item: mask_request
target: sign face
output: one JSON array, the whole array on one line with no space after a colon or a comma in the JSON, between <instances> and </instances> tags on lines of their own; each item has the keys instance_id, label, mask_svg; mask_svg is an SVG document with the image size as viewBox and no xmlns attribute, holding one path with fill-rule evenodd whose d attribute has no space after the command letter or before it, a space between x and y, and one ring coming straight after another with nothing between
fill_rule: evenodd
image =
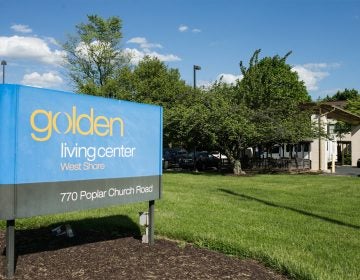
<instances>
[{"instance_id":1,"label":"sign face","mask_svg":"<svg viewBox=\"0 0 360 280\"><path fill-rule=\"evenodd\" d=\"M162 107L65 92L14 85L0 85L0 165L0 218L9 220L24 217L102 207L111 205L159 199L161 192L162 158Z\"/></svg>"}]
</instances>

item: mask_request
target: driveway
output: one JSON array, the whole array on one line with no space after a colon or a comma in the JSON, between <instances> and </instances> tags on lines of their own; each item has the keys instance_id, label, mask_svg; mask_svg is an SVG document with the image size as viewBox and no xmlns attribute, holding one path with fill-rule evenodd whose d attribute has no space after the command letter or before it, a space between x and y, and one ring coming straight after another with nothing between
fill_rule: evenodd
<instances>
[{"instance_id":1,"label":"driveway","mask_svg":"<svg viewBox=\"0 0 360 280\"><path fill-rule=\"evenodd\" d=\"M360 168L348 166L336 166L335 173L335 175L342 175L355 176L359 176L360 178Z\"/></svg>"}]
</instances>

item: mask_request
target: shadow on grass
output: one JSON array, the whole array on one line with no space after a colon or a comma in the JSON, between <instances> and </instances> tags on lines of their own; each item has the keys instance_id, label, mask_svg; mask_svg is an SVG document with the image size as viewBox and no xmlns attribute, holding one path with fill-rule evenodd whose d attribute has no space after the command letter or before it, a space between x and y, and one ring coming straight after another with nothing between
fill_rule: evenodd
<instances>
[{"instance_id":1,"label":"shadow on grass","mask_svg":"<svg viewBox=\"0 0 360 280\"><path fill-rule=\"evenodd\" d=\"M16 239L16 256L46 251L51 251L79 245L127 237L133 237L137 239L141 238L140 228L129 217L121 215L116 215L107 217L86 219L74 221L74 220L57 223L45 227L34 229L16 230L15 241ZM66 234L58 236L52 233L53 228L68 224L69 224L75 236L69 239ZM3 255L5 255L5 251L4 249Z\"/></svg>"},{"instance_id":2,"label":"shadow on grass","mask_svg":"<svg viewBox=\"0 0 360 280\"><path fill-rule=\"evenodd\" d=\"M347 227L359 230L360 226L355 225L351 224L345 222L330 218L321 216L313 213L298 209L286 206L276 204L272 202L264 200L258 198L243 194L239 193L236 193L230 190L222 189L218 189L221 191L228 194L240 197L244 199L251 200L270 206L278 208L280 208L292 211L303 215L312 217L320 220Z\"/></svg>"}]
</instances>

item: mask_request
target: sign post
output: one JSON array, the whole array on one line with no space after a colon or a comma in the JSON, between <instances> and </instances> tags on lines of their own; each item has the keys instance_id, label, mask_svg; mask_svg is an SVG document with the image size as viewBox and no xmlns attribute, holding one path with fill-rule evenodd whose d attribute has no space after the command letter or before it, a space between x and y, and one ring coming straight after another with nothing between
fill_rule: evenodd
<instances>
[{"instance_id":1,"label":"sign post","mask_svg":"<svg viewBox=\"0 0 360 280\"><path fill-rule=\"evenodd\" d=\"M9 278L13 278L15 269L15 220L7 220L6 225L6 277Z\"/></svg>"},{"instance_id":2,"label":"sign post","mask_svg":"<svg viewBox=\"0 0 360 280\"><path fill-rule=\"evenodd\" d=\"M155 202L156 201L152 200L150 201L149 202L149 244L152 245L154 244L154 216L155 206Z\"/></svg>"},{"instance_id":3,"label":"sign post","mask_svg":"<svg viewBox=\"0 0 360 280\"><path fill-rule=\"evenodd\" d=\"M161 193L162 159L162 108L157 106L65 92L14 85L0 85L0 163L0 219L7 220L7 270L10 277L14 268L14 231L15 219L55 213L61 213L145 201L149 201L150 225L150 245L154 239L154 204L156 199L160 199Z\"/></svg>"}]
</instances>

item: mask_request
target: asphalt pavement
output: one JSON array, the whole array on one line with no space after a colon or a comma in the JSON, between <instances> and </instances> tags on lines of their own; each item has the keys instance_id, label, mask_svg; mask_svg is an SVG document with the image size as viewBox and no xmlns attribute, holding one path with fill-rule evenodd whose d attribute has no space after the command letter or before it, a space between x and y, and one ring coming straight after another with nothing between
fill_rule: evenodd
<instances>
[{"instance_id":1,"label":"asphalt pavement","mask_svg":"<svg viewBox=\"0 0 360 280\"><path fill-rule=\"evenodd\" d=\"M335 173L334 175L341 175L356 176L360 177L360 168L349 166L336 166Z\"/></svg>"}]
</instances>

